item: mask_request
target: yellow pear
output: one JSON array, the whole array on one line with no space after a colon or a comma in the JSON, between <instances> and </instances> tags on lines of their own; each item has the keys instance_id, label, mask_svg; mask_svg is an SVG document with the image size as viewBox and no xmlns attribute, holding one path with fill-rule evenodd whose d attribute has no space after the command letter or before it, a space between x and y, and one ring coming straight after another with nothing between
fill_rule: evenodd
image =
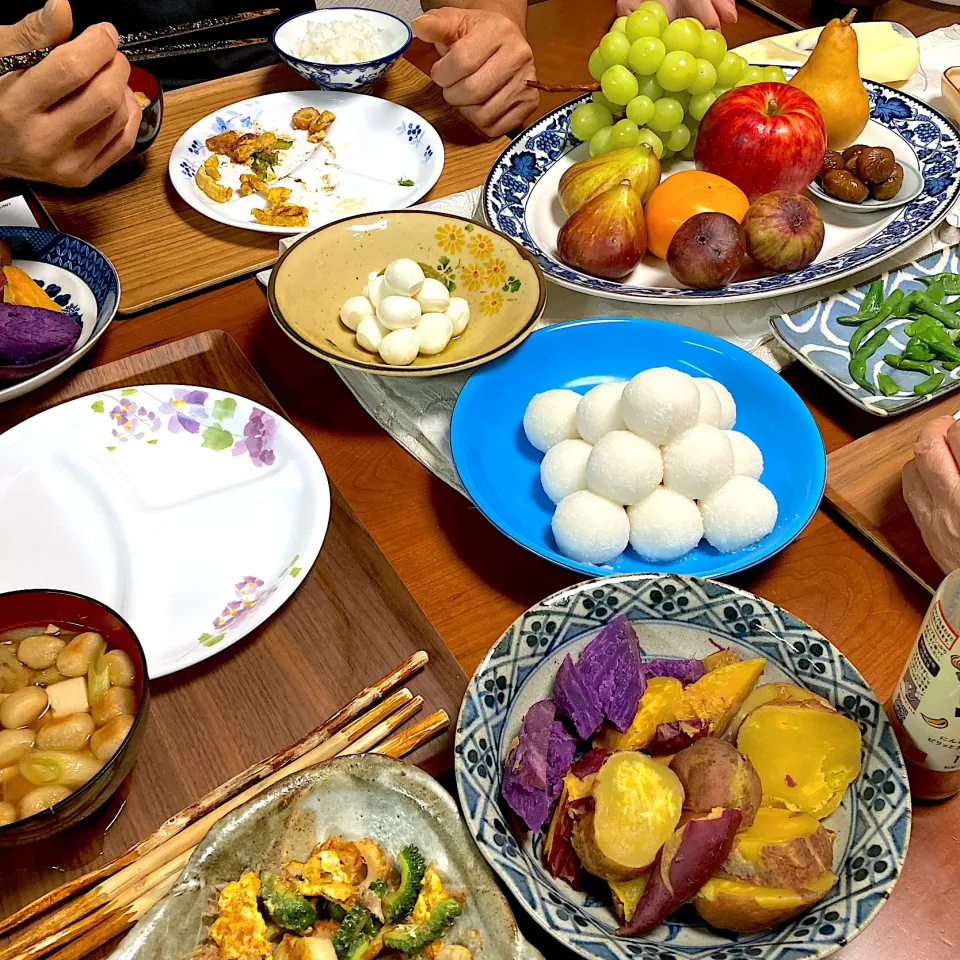
<instances>
[{"instance_id":1,"label":"yellow pear","mask_svg":"<svg viewBox=\"0 0 960 960\"><path fill-rule=\"evenodd\" d=\"M829 149L842 150L855 142L866 126L870 113L869 99L859 72L857 35L850 23L857 10L852 10L845 18L831 20L823 30L813 51L790 83L808 94L820 106L826 129Z\"/></svg>"}]
</instances>

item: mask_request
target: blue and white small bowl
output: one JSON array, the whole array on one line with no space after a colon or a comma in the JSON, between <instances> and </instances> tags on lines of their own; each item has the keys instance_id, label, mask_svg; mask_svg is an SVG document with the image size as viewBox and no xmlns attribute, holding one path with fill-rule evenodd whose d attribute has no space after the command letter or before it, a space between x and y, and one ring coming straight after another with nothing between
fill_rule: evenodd
<instances>
[{"instance_id":1,"label":"blue and white small bowl","mask_svg":"<svg viewBox=\"0 0 960 960\"><path fill-rule=\"evenodd\" d=\"M332 7L300 14L285 21L276 28L272 38L273 46L281 58L304 78L322 88L343 91L357 91L368 87L381 77L401 56L412 40L412 33L407 23L395 16L381 11L352 7ZM303 59L297 55L308 23L322 24L338 22L358 22L371 26L379 36L387 53L375 59L353 63L321 63Z\"/></svg>"}]
</instances>

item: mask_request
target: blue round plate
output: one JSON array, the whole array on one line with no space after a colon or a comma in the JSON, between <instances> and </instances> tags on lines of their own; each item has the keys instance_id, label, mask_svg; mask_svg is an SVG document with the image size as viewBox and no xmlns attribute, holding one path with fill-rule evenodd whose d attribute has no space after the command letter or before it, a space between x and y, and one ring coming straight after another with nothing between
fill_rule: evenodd
<instances>
[{"instance_id":1,"label":"blue round plate","mask_svg":"<svg viewBox=\"0 0 960 960\"><path fill-rule=\"evenodd\" d=\"M715 581L669 575L609 577L568 588L532 607L509 627L471 677L456 730L455 769L462 809L472 835L495 871L537 922L581 957L611 960L820 960L850 941L871 921L890 895L901 869L909 841L911 817L910 794L904 764L895 737L878 699L853 665L815 630L771 602ZM638 625L644 655L655 657L701 657L716 651L715 640L746 658L764 656L768 662L760 683L786 681L808 688L859 723L864 738L862 773L825 825L836 832L834 870L840 879L823 901L782 926L754 935L725 934L707 927L688 907L642 938L618 938L609 900L577 891L549 876L542 864L542 835L515 834L500 800L501 770L523 716L532 703L550 696L558 667L568 652L575 656L614 614L625 614Z\"/></svg>"},{"instance_id":2,"label":"blue round plate","mask_svg":"<svg viewBox=\"0 0 960 960\"><path fill-rule=\"evenodd\" d=\"M120 291L119 278L110 260L94 247L82 239L52 230L28 227L0 226L0 237L11 246L14 264L24 270L81 328L80 336L72 352L42 372L17 380L0 380L0 403L22 396L50 382L73 365L91 349L112 321L118 309Z\"/></svg>"},{"instance_id":3,"label":"blue round plate","mask_svg":"<svg viewBox=\"0 0 960 960\"><path fill-rule=\"evenodd\" d=\"M717 337L666 322L626 318L601 318L558 324L537 331L510 354L477 370L462 388L452 416L451 437L453 460L465 489L484 515L512 540L547 560L590 576L658 570L707 577L731 575L763 561L790 543L810 521L822 497L827 466L822 438L806 406L780 376L748 352ZM525 437L521 424L527 404L537 392L564 387L583 393L602 381L628 380L645 368L670 365L696 376L714 378L728 387L737 403L736 428L757 442L765 460L761 481L774 493L780 510L773 533L747 549L723 555L704 542L678 561L650 565L630 548L610 565L600 566L573 561L558 552L549 526L555 507L540 487L539 472L542 456Z\"/></svg>"},{"instance_id":4,"label":"blue round plate","mask_svg":"<svg viewBox=\"0 0 960 960\"><path fill-rule=\"evenodd\" d=\"M535 258L548 278L565 287L600 296L649 303L745 301L796 292L837 280L889 257L935 227L943 218L960 192L960 136L950 122L936 110L911 95L876 82L864 81L871 103L871 120L899 134L916 153L924 183L922 194L898 210L876 215L878 227L874 234L850 234L833 255L802 270L732 283L721 291L678 289L664 266L662 273L666 286L633 284L598 278L567 267L533 238L547 236L556 217L555 202L530 202L536 188L543 178L559 179L552 167L571 164L563 159L582 144L569 134L569 117L575 107L589 100L589 95L579 97L545 115L512 141L494 164L484 187L484 209L487 222L521 243ZM669 172L692 168L692 163L673 161ZM838 228L828 223L827 249L833 246L831 231ZM797 68L783 67L788 78Z\"/></svg>"}]
</instances>

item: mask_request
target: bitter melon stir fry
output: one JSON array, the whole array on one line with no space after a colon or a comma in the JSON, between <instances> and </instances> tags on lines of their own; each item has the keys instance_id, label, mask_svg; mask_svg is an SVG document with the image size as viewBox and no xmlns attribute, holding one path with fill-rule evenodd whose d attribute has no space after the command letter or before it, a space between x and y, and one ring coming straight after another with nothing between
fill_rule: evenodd
<instances>
[{"instance_id":1,"label":"bitter melon stir fry","mask_svg":"<svg viewBox=\"0 0 960 960\"><path fill-rule=\"evenodd\" d=\"M194 955L196 960L372 960L377 957L387 960L473 960L469 948L443 942L461 911L465 897L446 888L441 877L416 846L403 847L394 861L373 839L348 841L332 836L314 848L305 862L289 861L278 872L247 872L221 890L207 945Z\"/></svg>"}]
</instances>

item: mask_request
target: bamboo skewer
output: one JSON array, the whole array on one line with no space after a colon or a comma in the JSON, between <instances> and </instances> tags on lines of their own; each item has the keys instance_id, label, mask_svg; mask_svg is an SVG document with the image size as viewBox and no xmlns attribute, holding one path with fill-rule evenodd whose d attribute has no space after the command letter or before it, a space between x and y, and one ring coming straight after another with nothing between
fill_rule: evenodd
<instances>
[{"instance_id":1,"label":"bamboo skewer","mask_svg":"<svg viewBox=\"0 0 960 960\"><path fill-rule=\"evenodd\" d=\"M525 80L527 86L543 92L552 93L591 92L599 91L601 88L599 83L595 82L580 84L547 84L534 80Z\"/></svg>"},{"instance_id":2,"label":"bamboo skewer","mask_svg":"<svg viewBox=\"0 0 960 960\"><path fill-rule=\"evenodd\" d=\"M26 951L18 955L18 960L34 960L59 946L64 946L48 960L79 960L132 927L163 897L173 889L184 865L194 851L192 847L174 860L154 871L135 884L131 884L126 894L62 932L59 937L49 937L42 950ZM419 709L423 702L421 697L414 697L388 720L375 725L361 738L369 741L373 747L369 752L397 758L407 755L442 732L449 724L449 716L442 710L437 711L409 729L395 733L377 746L373 736L378 735L382 738L390 726L395 730ZM349 756L361 751L355 749L360 740L356 741L338 756ZM404 714L404 719L396 723L399 714Z\"/></svg>"},{"instance_id":3,"label":"bamboo skewer","mask_svg":"<svg viewBox=\"0 0 960 960\"><path fill-rule=\"evenodd\" d=\"M193 846L216 820L283 776L334 756L368 730L366 713L392 688L404 682L428 662L426 651L419 651L393 671L360 693L324 723L299 741L264 761L254 764L170 818L152 834L112 861L89 873L65 883L0 921L0 934L6 933L84 891L89 891L42 920L25 935L0 952L0 960L10 960L28 937L31 942L67 926L108 901L135 877ZM180 834L201 824L205 824L194 843L176 842ZM153 856L160 847L172 841L177 844L164 857ZM385 718L380 703L374 724ZM143 868L131 869L144 860ZM406 701L413 696L406 690Z\"/></svg>"}]
</instances>

